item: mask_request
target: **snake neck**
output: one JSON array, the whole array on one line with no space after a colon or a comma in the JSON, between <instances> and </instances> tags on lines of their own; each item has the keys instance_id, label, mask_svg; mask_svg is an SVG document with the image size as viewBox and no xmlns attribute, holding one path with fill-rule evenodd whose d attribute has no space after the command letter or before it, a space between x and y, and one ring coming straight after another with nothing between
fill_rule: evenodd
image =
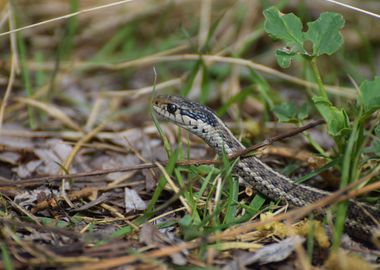
<instances>
[{"instance_id":1,"label":"snake neck","mask_svg":"<svg viewBox=\"0 0 380 270\"><path fill-rule=\"evenodd\" d=\"M242 144L231 132L218 117L217 119L216 117L217 123L212 129L209 125L200 125L200 128L189 130L193 133L197 135L203 139L206 143L220 155L227 154L231 154L235 152L246 148Z\"/></svg>"}]
</instances>

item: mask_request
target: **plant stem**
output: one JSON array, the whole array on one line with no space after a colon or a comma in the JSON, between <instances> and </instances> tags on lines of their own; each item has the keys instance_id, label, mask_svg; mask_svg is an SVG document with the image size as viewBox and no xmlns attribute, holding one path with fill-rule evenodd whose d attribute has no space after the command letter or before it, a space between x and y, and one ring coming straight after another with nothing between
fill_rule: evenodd
<instances>
[{"instance_id":1,"label":"plant stem","mask_svg":"<svg viewBox=\"0 0 380 270\"><path fill-rule=\"evenodd\" d=\"M328 96L322 80L319 72L316 60L316 57L313 57L310 61L310 62L312 69L314 75L318 86L320 91L320 95L328 99Z\"/></svg>"},{"instance_id":2,"label":"plant stem","mask_svg":"<svg viewBox=\"0 0 380 270\"><path fill-rule=\"evenodd\" d=\"M324 157L329 157L328 153L325 151L324 150L310 135L311 134L305 131L304 134L305 137L309 144L310 143L314 148L314 149L318 151L320 155L322 155Z\"/></svg>"}]
</instances>

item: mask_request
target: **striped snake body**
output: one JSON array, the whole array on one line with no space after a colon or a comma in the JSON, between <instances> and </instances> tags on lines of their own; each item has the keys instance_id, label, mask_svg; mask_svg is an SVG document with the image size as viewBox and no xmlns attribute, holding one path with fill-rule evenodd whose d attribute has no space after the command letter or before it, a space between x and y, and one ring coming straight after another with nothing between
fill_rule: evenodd
<instances>
[{"instance_id":1,"label":"striped snake body","mask_svg":"<svg viewBox=\"0 0 380 270\"><path fill-rule=\"evenodd\" d=\"M224 152L228 154L244 149L244 146L235 138L231 132L219 118L207 107L181 97L175 96L158 96L153 101L153 110L160 116L187 130L203 139L210 147L220 154ZM241 177L246 185L261 193L268 198L272 200L281 200L295 207L301 207L315 202L330 194L330 193L313 187L297 184L292 181L283 175L277 172L255 157L253 156L239 160L234 167L234 173ZM345 225L345 229L348 234L355 238L366 242L370 242L374 232L377 228L376 219L380 220L380 210L375 207L354 200L350 200Z\"/></svg>"}]
</instances>

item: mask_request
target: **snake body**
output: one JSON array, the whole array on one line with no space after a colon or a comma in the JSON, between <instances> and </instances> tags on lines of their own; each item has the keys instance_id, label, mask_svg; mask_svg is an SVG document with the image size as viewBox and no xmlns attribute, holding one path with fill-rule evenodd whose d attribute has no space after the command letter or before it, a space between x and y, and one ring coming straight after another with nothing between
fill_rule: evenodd
<instances>
[{"instance_id":1,"label":"snake body","mask_svg":"<svg viewBox=\"0 0 380 270\"><path fill-rule=\"evenodd\" d=\"M162 95L155 98L152 103L154 111L160 116L187 130L203 139L210 147L220 154L224 152L229 154L245 148L220 119L207 107L179 96L164 96ZM294 207L301 207L316 202L331 193L312 187L294 183L293 181L274 170L254 156L239 160L234 167L234 173L238 175L244 182L248 186L259 192L271 200L281 200ZM366 242L370 242L374 232L377 228L377 224L376 220L380 220L380 210L373 206L350 199L345 224L345 231L351 236L355 238Z\"/></svg>"}]
</instances>

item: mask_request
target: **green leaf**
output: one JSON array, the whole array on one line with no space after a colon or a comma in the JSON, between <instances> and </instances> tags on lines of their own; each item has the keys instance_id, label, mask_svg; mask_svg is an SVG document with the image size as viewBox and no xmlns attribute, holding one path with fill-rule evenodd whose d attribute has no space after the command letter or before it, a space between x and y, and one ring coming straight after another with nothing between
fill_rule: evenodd
<instances>
[{"instance_id":1,"label":"green leaf","mask_svg":"<svg viewBox=\"0 0 380 270\"><path fill-rule=\"evenodd\" d=\"M376 136L379 137L380 137L380 124L379 124L375 127L374 131Z\"/></svg>"},{"instance_id":2,"label":"green leaf","mask_svg":"<svg viewBox=\"0 0 380 270\"><path fill-rule=\"evenodd\" d=\"M292 13L288 14L284 14L279 11L276 7L270 7L263 12L265 19L264 27L265 31L273 37L282 40L286 42L288 46L295 47L297 53L298 52L305 53L303 46L304 41L302 31L302 22L297 16Z\"/></svg>"},{"instance_id":3,"label":"green leaf","mask_svg":"<svg viewBox=\"0 0 380 270\"><path fill-rule=\"evenodd\" d=\"M308 111L307 104L305 104L300 107L292 101L287 103L283 103L279 105L274 106L273 111L276 116L279 120L281 122L288 122L297 123L304 119L308 117Z\"/></svg>"},{"instance_id":4,"label":"green leaf","mask_svg":"<svg viewBox=\"0 0 380 270\"><path fill-rule=\"evenodd\" d=\"M210 76L207 65L203 62L202 63L202 68L201 66L202 72L202 78L201 87L201 91L199 99L201 104L205 104L207 101L209 94L211 90L211 83Z\"/></svg>"},{"instance_id":5,"label":"green leaf","mask_svg":"<svg viewBox=\"0 0 380 270\"><path fill-rule=\"evenodd\" d=\"M372 81L365 80L360 86L360 88L361 98L360 98L365 114L370 114L379 109L380 109L380 76L376 76L374 80Z\"/></svg>"},{"instance_id":6,"label":"green leaf","mask_svg":"<svg viewBox=\"0 0 380 270\"><path fill-rule=\"evenodd\" d=\"M313 22L308 23L308 31L304 35L305 40L310 40L313 44L313 56L319 56L323 54L331 55L339 49L343 43L343 39L340 31L343 27L345 23L343 16L339 14L331 12L323 12L318 19Z\"/></svg>"},{"instance_id":7,"label":"green leaf","mask_svg":"<svg viewBox=\"0 0 380 270\"><path fill-rule=\"evenodd\" d=\"M380 141L378 140L376 140L372 142L371 146L365 149L365 152L368 153L372 153L376 155L378 157L380 157Z\"/></svg>"},{"instance_id":8,"label":"green leaf","mask_svg":"<svg viewBox=\"0 0 380 270\"><path fill-rule=\"evenodd\" d=\"M185 215L179 222L179 224L182 230L181 231L183 235L183 238L187 240L190 240L197 237L202 235L203 231L203 230L202 226L196 225L195 225L191 216L189 215Z\"/></svg>"},{"instance_id":9,"label":"green leaf","mask_svg":"<svg viewBox=\"0 0 380 270\"><path fill-rule=\"evenodd\" d=\"M258 194L256 195L255 195L253 199L250 203L249 205L250 209L248 211L251 216L252 216L258 213L263 205L264 205L265 199L264 195Z\"/></svg>"},{"instance_id":10,"label":"green leaf","mask_svg":"<svg viewBox=\"0 0 380 270\"><path fill-rule=\"evenodd\" d=\"M180 225L186 226L190 226L192 224L192 220L193 221L191 216L189 215L185 215L179 222Z\"/></svg>"},{"instance_id":11,"label":"green leaf","mask_svg":"<svg viewBox=\"0 0 380 270\"><path fill-rule=\"evenodd\" d=\"M276 51L276 55L277 63L283 68L288 68L290 65L292 60L296 57L297 53L296 52L283 49L280 49Z\"/></svg>"},{"instance_id":12,"label":"green leaf","mask_svg":"<svg viewBox=\"0 0 380 270\"><path fill-rule=\"evenodd\" d=\"M346 135L349 130L349 120L347 115L345 111L337 108L331 104L327 98L320 96L314 96L312 99L315 105L327 124L329 134L335 137L342 137Z\"/></svg>"}]
</instances>

